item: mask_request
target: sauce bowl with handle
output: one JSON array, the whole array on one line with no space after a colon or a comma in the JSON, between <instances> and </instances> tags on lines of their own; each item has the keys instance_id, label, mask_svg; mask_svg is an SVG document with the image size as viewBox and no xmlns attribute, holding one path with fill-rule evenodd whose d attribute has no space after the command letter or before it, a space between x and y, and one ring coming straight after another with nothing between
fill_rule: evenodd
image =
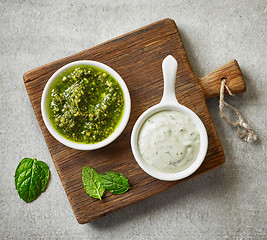
<instances>
[{"instance_id":1,"label":"sauce bowl with handle","mask_svg":"<svg viewBox=\"0 0 267 240\"><path fill-rule=\"evenodd\" d=\"M177 67L177 62L173 56L169 55L163 60L162 65L163 74L164 82L164 87L163 96L160 103L148 109L139 117L134 126L132 131L131 138L131 146L133 154L137 162L142 169L151 176L160 180L170 181L174 181L182 179L187 177L194 173L198 169L202 163L206 155L208 145L208 141L207 132L205 127L203 123L197 115L193 111L186 107L182 105L177 101L175 93L175 86ZM143 125L146 121L149 118L153 115L162 111L167 111L176 111L181 113L189 117L195 125L199 133L200 141L200 145L199 152L196 158L190 166L183 170L177 172L171 173L162 172L155 169L145 162L141 155L138 144L139 134L141 130Z\"/></svg>"}]
</instances>

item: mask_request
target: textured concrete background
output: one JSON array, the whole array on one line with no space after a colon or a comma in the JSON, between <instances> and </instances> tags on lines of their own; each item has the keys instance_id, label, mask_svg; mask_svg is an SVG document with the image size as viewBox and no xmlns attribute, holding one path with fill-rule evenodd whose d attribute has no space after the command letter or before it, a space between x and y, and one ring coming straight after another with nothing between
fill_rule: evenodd
<instances>
[{"instance_id":1,"label":"textured concrete background","mask_svg":"<svg viewBox=\"0 0 267 240\"><path fill-rule=\"evenodd\" d=\"M228 1L159 1L106 1L102 0L94 1L51 0L36 1L0 0L0 109L1 119L0 124L1 158L0 177L0 239L179 239L267 239L267 222L266 145L267 137L266 114L267 92L266 29L267 21L266 0ZM257 144L247 144L238 139L234 130L220 118L218 110L218 99L209 100L208 105L225 152L226 164L221 167L167 191L100 219L90 224L81 225L77 223L58 176L36 119L22 80L23 73L31 69L88 48L122 34L167 17L174 19L178 27L194 72L200 76L205 75L232 59L237 59L244 75L248 92L235 98L226 99L238 108L258 134L260 139ZM49 165L51 173L51 180L46 191L35 201L29 204L20 200L14 186L14 173L17 165L23 157L36 157Z\"/></svg>"}]
</instances>

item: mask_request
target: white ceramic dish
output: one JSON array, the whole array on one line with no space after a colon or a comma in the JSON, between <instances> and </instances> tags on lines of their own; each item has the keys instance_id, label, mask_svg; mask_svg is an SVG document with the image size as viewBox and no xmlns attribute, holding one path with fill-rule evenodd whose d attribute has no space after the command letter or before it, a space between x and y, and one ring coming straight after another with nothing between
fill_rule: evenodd
<instances>
[{"instance_id":1,"label":"white ceramic dish","mask_svg":"<svg viewBox=\"0 0 267 240\"><path fill-rule=\"evenodd\" d=\"M199 168L203 161L206 155L208 144L208 139L206 130L204 125L197 115L192 111L188 108L178 103L175 93L175 84L177 68L177 61L173 57L169 55L163 61L162 65L164 81L164 90L162 99L160 103L150 108L143 113L138 119L133 128L131 138L131 146L133 154L137 162L142 169L147 173L153 177L161 180L172 181L179 180L187 177L193 173ZM176 173L165 173L152 169L142 158L140 154L138 144L138 140L139 132L144 122L151 116L156 113L165 110L170 110L182 112L191 118L194 124L195 124L200 135L200 150L198 155L196 159L189 167L184 170L180 171Z\"/></svg>"},{"instance_id":2,"label":"white ceramic dish","mask_svg":"<svg viewBox=\"0 0 267 240\"><path fill-rule=\"evenodd\" d=\"M130 95L127 87L125 83L121 77L118 73L108 66L102 63L94 61L88 60L79 60L81 61L76 61L68 64L62 67L55 72L48 81L43 91L41 102L41 110L43 119L46 126L50 133L60 142L68 147L80 150L92 150L101 148L109 144L117 138L122 132L126 126L130 115L131 108L131 104ZM76 66L80 65L88 65L100 68L107 72L115 78L120 85L124 94L125 105L123 115L121 120L119 124L116 128L114 132L107 138L100 142L92 144L88 144L80 143L69 140L56 131L51 122L48 116L47 109L47 99L50 88L54 80L61 74L70 68Z\"/></svg>"}]
</instances>

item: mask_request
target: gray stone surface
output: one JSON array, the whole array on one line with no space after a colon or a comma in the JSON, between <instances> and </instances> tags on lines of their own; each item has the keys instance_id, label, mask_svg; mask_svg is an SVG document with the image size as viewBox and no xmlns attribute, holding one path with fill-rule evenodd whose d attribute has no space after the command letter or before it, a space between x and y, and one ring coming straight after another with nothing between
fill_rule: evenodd
<instances>
[{"instance_id":1,"label":"gray stone surface","mask_svg":"<svg viewBox=\"0 0 267 240\"><path fill-rule=\"evenodd\" d=\"M0 141L1 146L0 159L0 239L168 239L267 239L267 221L266 146L267 136L266 115L267 92L266 56L267 50L266 43L267 25L266 0L230 1L173 1L169 0L141 1L110 1L100 0L96 1L48 0L38 1L0 0L0 116ZM208 106L223 146L227 162L221 167L174 188L112 214L89 224L81 225L77 223L58 176L36 119L22 80L23 73L31 69L88 48L122 34L166 17L175 19L193 69L197 75L202 76L207 74L232 59L237 59L244 75L247 86L247 92L241 96L226 99L239 109L258 134L260 140L254 144L247 144L238 139L234 130L220 118L218 108L218 99L208 99ZM19 161L26 156L35 157L46 162L50 166L51 178L47 190L35 201L29 204L20 200L14 186L14 172Z\"/></svg>"}]
</instances>

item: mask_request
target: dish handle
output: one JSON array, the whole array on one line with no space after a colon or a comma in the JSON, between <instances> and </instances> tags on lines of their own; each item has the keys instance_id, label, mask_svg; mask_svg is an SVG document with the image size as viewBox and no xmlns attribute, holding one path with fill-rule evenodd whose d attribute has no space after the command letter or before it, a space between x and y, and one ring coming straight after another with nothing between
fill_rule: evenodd
<instances>
[{"instance_id":1,"label":"dish handle","mask_svg":"<svg viewBox=\"0 0 267 240\"><path fill-rule=\"evenodd\" d=\"M173 56L169 55L163 60L162 65L162 67L164 83L164 87L163 96L161 100L160 104L179 104L176 98L175 90L175 86L177 69L178 64L176 60Z\"/></svg>"}]
</instances>

